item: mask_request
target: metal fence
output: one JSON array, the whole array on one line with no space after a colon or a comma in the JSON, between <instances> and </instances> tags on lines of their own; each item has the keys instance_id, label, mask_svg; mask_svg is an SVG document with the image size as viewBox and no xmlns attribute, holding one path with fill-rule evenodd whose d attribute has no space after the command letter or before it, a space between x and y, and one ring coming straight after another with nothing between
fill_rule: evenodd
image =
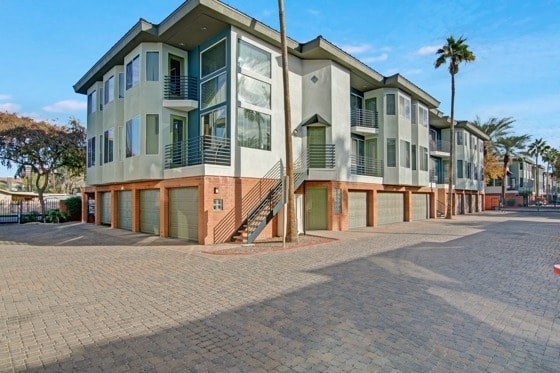
<instances>
[{"instance_id":1,"label":"metal fence","mask_svg":"<svg viewBox=\"0 0 560 373\"><path fill-rule=\"evenodd\" d=\"M14 201L0 200L0 223L19 223L23 220L30 221L39 221L43 220L43 216L41 214L41 206L39 201ZM59 209L60 205L60 200L45 200L45 210L46 212L53 209Z\"/></svg>"}]
</instances>

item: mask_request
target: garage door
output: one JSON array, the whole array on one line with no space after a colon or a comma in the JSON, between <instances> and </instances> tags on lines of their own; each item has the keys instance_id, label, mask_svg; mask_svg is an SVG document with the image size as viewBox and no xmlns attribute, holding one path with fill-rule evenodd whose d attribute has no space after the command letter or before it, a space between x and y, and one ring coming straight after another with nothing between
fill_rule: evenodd
<instances>
[{"instance_id":1,"label":"garage door","mask_svg":"<svg viewBox=\"0 0 560 373\"><path fill-rule=\"evenodd\" d=\"M104 224L110 225L111 223L111 192L104 192L102 193L101 194L101 223Z\"/></svg>"},{"instance_id":2,"label":"garage door","mask_svg":"<svg viewBox=\"0 0 560 373\"><path fill-rule=\"evenodd\" d=\"M467 194L466 196L465 194L465 209L466 213L472 213L472 195Z\"/></svg>"},{"instance_id":3,"label":"garage door","mask_svg":"<svg viewBox=\"0 0 560 373\"><path fill-rule=\"evenodd\" d=\"M348 196L348 224L349 228L358 228L367 226L367 192L359 191L349 191Z\"/></svg>"},{"instance_id":4,"label":"garage door","mask_svg":"<svg viewBox=\"0 0 560 373\"><path fill-rule=\"evenodd\" d=\"M463 205L463 195L459 194L457 194L457 214L464 214Z\"/></svg>"},{"instance_id":5,"label":"garage door","mask_svg":"<svg viewBox=\"0 0 560 373\"><path fill-rule=\"evenodd\" d=\"M118 191L118 228L129 230L132 230L132 191Z\"/></svg>"},{"instance_id":6,"label":"garage door","mask_svg":"<svg viewBox=\"0 0 560 373\"><path fill-rule=\"evenodd\" d=\"M169 237L183 239L193 241L198 241L198 187L188 187L186 188L173 188L169 190Z\"/></svg>"},{"instance_id":7,"label":"garage door","mask_svg":"<svg viewBox=\"0 0 560 373\"><path fill-rule=\"evenodd\" d=\"M404 220L404 201L402 193L378 193L377 198L377 209L378 225L388 224L392 223L403 222Z\"/></svg>"},{"instance_id":8,"label":"garage door","mask_svg":"<svg viewBox=\"0 0 560 373\"><path fill-rule=\"evenodd\" d=\"M140 231L144 233L159 235L160 233L160 193L159 189L153 189L149 190L140 190Z\"/></svg>"},{"instance_id":9,"label":"garage door","mask_svg":"<svg viewBox=\"0 0 560 373\"><path fill-rule=\"evenodd\" d=\"M424 220L429 219L430 201L429 194L413 193L412 196L412 220Z\"/></svg>"}]
</instances>

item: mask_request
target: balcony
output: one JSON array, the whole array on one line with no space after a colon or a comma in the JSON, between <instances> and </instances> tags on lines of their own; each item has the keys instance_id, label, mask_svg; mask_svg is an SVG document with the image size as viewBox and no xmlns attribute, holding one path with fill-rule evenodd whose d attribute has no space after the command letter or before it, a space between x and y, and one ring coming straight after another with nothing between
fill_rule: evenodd
<instances>
[{"instance_id":1,"label":"balcony","mask_svg":"<svg viewBox=\"0 0 560 373\"><path fill-rule=\"evenodd\" d=\"M308 168L327 168L331 169L335 167L335 144L311 144L307 146L307 160Z\"/></svg>"},{"instance_id":2,"label":"balcony","mask_svg":"<svg viewBox=\"0 0 560 373\"><path fill-rule=\"evenodd\" d=\"M198 108L198 79L196 78L185 76L165 76L164 79L163 106L168 108L187 112Z\"/></svg>"},{"instance_id":3,"label":"balcony","mask_svg":"<svg viewBox=\"0 0 560 373\"><path fill-rule=\"evenodd\" d=\"M201 136L184 141L166 145L164 157L164 168L169 169L196 165L205 164L229 166L231 161L231 147L230 140L225 138L220 138L212 136Z\"/></svg>"},{"instance_id":4,"label":"balcony","mask_svg":"<svg viewBox=\"0 0 560 373\"><path fill-rule=\"evenodd\" d=\"M383 177L383 160L366 158L362 156L352 155L351 158L351 174L356 175L370 176L379 177Z\"/></svg>"},{"instance_id":5,"label":"balcony","mask_svg":"<svg viewBox=\"0 0 560 373\"><path fill-rule=\"evenodd\" d=\"M431 169L429 172L430 174L430 182L438 184L447 184L449 180L448 174L447 170L446 170L442 172L438 172L438 170Z\"/></svg>"},{"instance_id":6,"label":"balcony","mask_svg":"<svg viewBox=\"0 0 560 373\"><path fill-rule=\"evenodd\" d=\"M441 158L449 158L450 156L450 142L445 140L430 140L430 154L431 156L435 156Z\"/></svg>"},{"instance_id":7,"label":"balcony","mask_svg":"<svg viewBox=\"0 0 560 373\"><path fill-rule=\"evenodd\" d=\"M354 133L365 135L377 134L379 133L378 112L369 110L361 109L351 109L351 126Z\"/></svg>"}]
</instances>

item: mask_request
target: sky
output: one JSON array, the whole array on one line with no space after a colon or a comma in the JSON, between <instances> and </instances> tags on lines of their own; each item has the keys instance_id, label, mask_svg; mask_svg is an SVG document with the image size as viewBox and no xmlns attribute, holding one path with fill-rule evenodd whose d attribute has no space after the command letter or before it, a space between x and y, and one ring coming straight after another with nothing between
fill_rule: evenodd
<instances>
[{"instance_id":1,"label":"sky","mask_svg":"<svg viewBox=\"0 0 560 373\"><path fill-rule=\"evenodd\" d=\"M456 119L465 120L514 117L514 134L528 134L535 138L542 138L551 146L560 149L560 63L560 0L402 0L392 1L370 0L284 0L287 34L297 42L306 42L320 35L387 77L398 72L441 102L440 111L450 115L450 75L445 67L434 69L435 52L450 35L467 38L467 44L476 57L474 62L462 65L456 79ZM0 0L0 22L3 26L0 57L0 110L64 124L73 116L86 125L86 97L73 92L73 85L141 18L157 24L182 4L184 0L106 0L86 1L64 0ZM224 0L231 6L278 30L277 0ZM0 165L0 176L13 176L15 169L8 170Z\"/></svg>"}]
</instances>

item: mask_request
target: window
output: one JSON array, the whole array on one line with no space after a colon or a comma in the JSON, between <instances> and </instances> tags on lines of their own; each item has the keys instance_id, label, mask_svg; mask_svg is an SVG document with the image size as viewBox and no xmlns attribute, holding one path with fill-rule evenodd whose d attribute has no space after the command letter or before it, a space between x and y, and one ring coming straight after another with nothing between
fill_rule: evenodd
<instances>
[{"instance_id":1,"label":"window","mask_svg":"<svg viewBox=\"0 0 560 373\"><path fill-rule=\"evenodd\" d=\"M351 94L351 109L362 109L362 98L355 94Z\"/></svg>"},{"instance_id":2,"label":"window","mask_svg":"<svg viewBox=\"0 0 560 373\"><path fill-rule=\"evenodd\" d=\"M271 85L256 79L240 74L238 76L238 98L240 102L270 109L271 105Z\"/></svg>"},{"instance_id":3,"label":"window","mask_svg":"<svg viewBox=\"0 0 560 373\"><path fill-rule=\"evenodd\" d=\"M227 82L226 73L223 73L201 84L201 108L203 109L217 105L226 101L227 91Z\"/></svg>"},{"instance_id":4,"label":"window","mask_svg":"<svg viewBox=\"0 0 560 373\"><path fill-rule=\"evenodd\" d=\"M146 81L159 81L159 52L155 51L156 52L147 52L146 55Z\"/></svg>"},{"instance_id":5,"label":"window","mask_svg":"<svg viewBox=\"0 0 560 373\"><path fill-rule=\"evenodd\" d=\"M463 145L464 141L463 140L463 133L462 131L458 131L457 134L457 145Z\"/></svg>"},{"instance_id":6,"label":"window","mask_svg":"<svg viewBox=\"0 0 560 373\"><path fill-rule=\"evenodd\" d=\"M140 63L139 56L138 54L135 58L126 65L126 90L130 89L138 83L139 83L140 77Z\"/></svg>"},{"instance_id":7,"label":"window","mask_svg":"<svg viewBox=\"0 0 560 373\"><path fill-rule=\"evenodd\" d=\"M103 164L103 135L100 135L99 138L99 159L99 166L102 166Z\"/></svg>"},{"instance_id":8,"label":"window","mask_svg":"<svg viewBox=\"0 0 560 373\"><path fill-rule=\"evenodd\" d=\"M399 95L399 116L409 120L411 119L411 102L409 98Z\"/></svg>"},{"instance_id":9,"label":"window","mask_svg":"<svg viewBox=\"0 0 560 373\"><path fill-rule=\"evenodd\" d=\"M457 160L457 178L463 178L464 171L463 166L463 160Z\"/></svg>"},{"instance_id":10,"label":"window","mask_svg":"<svg viewBox=\"0 0 560 373\"><path fill-rule=\"evenodd\" d=\"M242 108L239 108L238 115L238 140L239 146L264 150L271 150L271 116L266 114Z\"/></svg>"},{"instance_id":11,"label":"window","mask_svg":"<svg viewBox=\"0 0 560 373\"><path fill-rule=\"evenodd\" d=\"M87 113L90 114L96 112L96 95L97 91L95 90L88 94L87 103Z\"/></svg>"},{"instance_id":12,"label":"window","mask_svg":"<svg viewBox=\"0 0 560 373\"><path fill-rule=\"evenodd\" d=\"M396 139L392 138L388 138L387 141L387 167L396 167Z\"/></svg>"},{"instance_id":13,"label":"window","mask_svg":"<svg viewBox=\"0 0 560 373\"><path fill-rule=\"evenodd\" d=\"M472 177L472 163L470 162L466 162L466 177L467 179L471 179Z\"/></svg>"},{"instance_id":14,"label":"window","mask_svg":"<svg viewBox=\"0 0 560 373\"><path fill-rule=\"evenodd\" d=\"M240 69L249 71L269 78L271 77L271 54L242 40L239 40L238 45L239 56L238 61L238 65Z\"/></svg>"},{"instance_id":15,"label":"window","mask_svg":"<svg viewBox=\"0 0 560 373\"><path fill-rule=\"evenodd\" d=\"M95 166L95 144L96 140L95 136L89 139L88 138L87 153L87 167L90 167Z\"/></svg>"},{"instance_id":16,"label":"window","mask_svg":"<svg viewBox=\"0 0 560 373\"><path fill-rule=\"evenodd\" d=\"M146 137L145 135L146 142L146 154L159 154L159 114L146 114Z\"/></svg>"},{"instance_id":17,"label":"window","mask_svg":"<svg viewBox=\"0 0 560 373\"><path fill-rule=\"evenodd\" d=\"M221 107L212 111L201 116L201 120L203 128L203 134L206 136L213 136L219 138L226 137L226 111L225 107Z\"/></svg>"},{"instance_id":18,"label":"window","mask_svg":"<svg viewBox=\"0 0 560 373\"><path fill-rule=\"evenodd\" d=\"M342 212L341 190L340 188L335 188L334 191L335 192L334 199L334 213L337 214L341 214Z\"/></svg>"},{"instance_id":19,"label":"window","mask_svg":"<svg viewBox=\"0 0 560 373\"><path fill-rule=\"evenodd\" d=\"M387 94L386 97L386 114L389 115L395 115L396 113L395 98L395 94Z\"/></svg>"},{"instance_id":20,"label":"window","mask_svg":"<svg viewBox=\"0 0 560 373\"><path fill-rule=\"evenodd\" d=\"M402 140L400 140L400 166L402 167L409 168L411 167L410 162L411 162L410 155L410 142Z\"/></svg>"},{"instance_id":21,"label":"window","mask_svg":"<svg viewBox=\"0 0 560 373\"><path fill-rule=\"evenodd\" d=\"M119 83L119 98L124 98L124 94L125 88L124 90L125 84L124 73L119 73Z\"/></svg>"},{"instance_id":22,"label":"window","mask_svg":"<svg viewBox=\"0 0 560 373\"><path fill-rule=\"evenodd\" d=\"M428 171L428 149L427 147L419 146L420 156L420 167L419 165L420 170L424 171Z\"/></svg>"},{"instance_id":23,"label":"window","mask_svg":"<svg viewBox=\"0 0 560 373\"><path fill-rule=\"evenodd\" d=\"M419 106L419 124L420 124L425 127L428 127L429 119L429 114L427 109L423 107Z\"/></svg>"},{"instance_id":24,"label":"window","mask_svg":"<svg viewBox=\"0 0 560 373\"><path fill-rule=\"evenodd\" d=\"M126 156L127 158L139 155L140 153L140 119L138 116L126 122Z\"/></svg>"},{"instance_id":25,"label":"window","mask_svg":"<svg viewBox=\"0 0 560 373\"><path fill-rule=\"evenodd\" d=\"M114 76L111 76L106 82L105 80L104 89L104 103L106 104L114 100Z\"/></svg>"},{"instance_id":26,"label":"window","mask_svg":"<svg viewBox=\"0 0 560 373\"><path fill-rule=\"evenodd\" d=\"M113 162L114 154L114 133L113 129L110 129L104 132L104 140L103 144L104 150L104 163L108 163Z\"/></svg>"},{"instance_id":27,"label":"window","mask_svg":"<svg viewBox=\"0 0 560 373\"><path fill-rule=\"evenodd\" d=\"M222 211L223 209L223 199L214 199L213 202L213 210L218 211Z\"/></svg>"},{"instance_id":28,"label":"window","mask_svg":"<svg viewBox=\"0 0 560 373\"><path fill-rule=\"evenodd\" d=\"M411 163L412 170L417 170L417 147L416 145L412 145L411 148L411 159L412 165Z\"/></svg>"},{"instance_id":29,"label":"window","mask_svg":"<svg viewBox=\"0 0 560 373\"><path fill-rule=\"evenodd\" d=\"M226 40L224 39L213 46L207 49L201 53L201 77L209 76L208 75L223 68L225 68L226 64Z\"/></svg>"}]
</instances>

